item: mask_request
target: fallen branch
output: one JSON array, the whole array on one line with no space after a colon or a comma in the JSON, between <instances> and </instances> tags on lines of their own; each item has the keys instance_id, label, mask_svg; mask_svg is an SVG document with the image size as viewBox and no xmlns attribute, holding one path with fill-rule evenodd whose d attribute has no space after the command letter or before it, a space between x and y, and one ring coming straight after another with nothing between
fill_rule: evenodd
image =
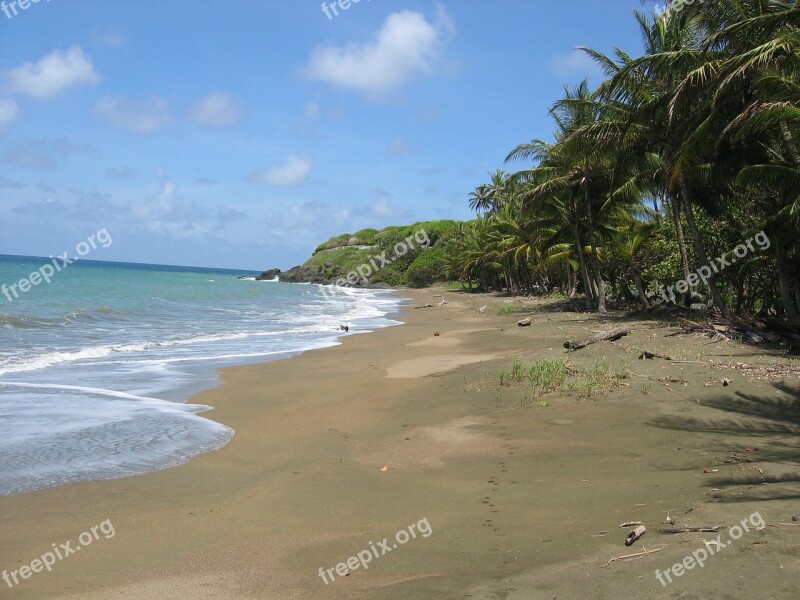
<instances>
[{"instance_id":1,"label":"fallen branch","mask_svg":"<svg viewBox=\"0 0 800 600\"><path fill-rule=\"evenodd\" d=\"M606 340L610 341L614 341L629 334L630 332L630 328L624 327L596 334L581 341L572 341L568 340L564 342L563 347L572 350L580 349L597 342Z\"/></svg>"},{"instance_id":2,"label":"fallen branch","mask_svg":"<svg viewBox=\"0 0 800 600\"><path fill-rule=\"evenodd\" d=\"M607 567L613 562L619 560L624 560L633 559L645 556L654 553L658 552L668 547L666 544L662 546L649 551L645 549L641 552L636 553L612 558L606 563L605 567Z\"/></svg>"},{"instance_id":3,"label":"fallen branch","mask_svg":"<svg viewBox=\"0 0 800 600\"><path fill-rule=\"evenodd\" d=\"M425 304L427 305L419 306L415 306L414 309L419 309L430 308L434 306L431 304Z\"/></svg>"},{"instance_id":4,"label":"fallen branch","mask_svg":"<svg viewBox=\"0 0 800 600\"><path fill-rule=\"evenodd\" d=\"M663 528L659 530L660 533L667 534L675 534L693 532L717 532L720 530L720 526L711 526L707 527L693 527L671 528Z\"/></svg>"}]
</instances>

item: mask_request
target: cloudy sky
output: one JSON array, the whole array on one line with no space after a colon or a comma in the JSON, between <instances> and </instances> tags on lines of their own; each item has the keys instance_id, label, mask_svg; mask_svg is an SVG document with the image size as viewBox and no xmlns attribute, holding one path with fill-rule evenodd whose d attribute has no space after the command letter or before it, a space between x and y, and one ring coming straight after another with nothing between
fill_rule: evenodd
<instances>
[{"instance_id":1,"label":"cloudy sky","mask_svg":"<svg viewBox=\"0 0 800 600\"><path fill-rule=\"evenodd\" d=\"M0 3L0 254L47 255L59 253L105 227L114 243L86 257L92 259L249 269L286 268L303 261L318 243L339 233L438 218L469 219L468 196L516 145L537 137L550 138L553 126L546 112L566 84L573 85L585 77L596 83L601 74L574 46L587 45L609 52L616 45L636 54L641 46L630 9L643 7L638 0L362 0L345 9L323 11L319 0L136 0L42 0L14 10Z\"/></svg>"}]
</instances>

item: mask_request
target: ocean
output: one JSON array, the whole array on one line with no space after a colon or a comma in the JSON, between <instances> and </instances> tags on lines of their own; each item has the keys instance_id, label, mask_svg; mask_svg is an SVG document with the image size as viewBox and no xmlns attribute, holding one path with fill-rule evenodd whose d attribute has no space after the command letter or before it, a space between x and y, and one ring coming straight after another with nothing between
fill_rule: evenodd
<instances>
[{"instance_id":1,"label":"ocean","mask_svg":"<svg viewBox=\"0 0 800 600\"><path fill-rule=\"evenodd\" d=\"M219 385L219 367L262 362L336 344L341 337L392 325L402 300L386 291L256 281L254 272L88 261L75 263L25 292L0 294L0 495L15 494L77 481L117 478L168 468L183 463L198 454L220 448L236 434L232 429L207 418L211 407L185 403L194 393ZM0 255L0 284L9 287L51 261L45 258ZM340 330L340 322L351 326L349 335Z\"/></svg>"}]
</instances>

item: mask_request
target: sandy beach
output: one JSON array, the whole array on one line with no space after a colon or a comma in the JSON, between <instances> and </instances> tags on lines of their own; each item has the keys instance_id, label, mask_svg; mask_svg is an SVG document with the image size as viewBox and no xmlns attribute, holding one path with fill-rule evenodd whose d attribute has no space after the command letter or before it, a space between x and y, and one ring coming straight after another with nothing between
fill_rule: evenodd
<instances>
[{"instance_id":1,"label":"sandy beach","mask_svg":"<svg viewBox=\"0 0 800 600\"><path fill-rule=\"evenodd\" d=\"M607 316L558 310L546 301L529 302L429 289L401 294L412 299L400 318L405 324L343 339L342 345L268 363L224 370L223 385L191 400L215 407L207 416L237 431L230 444L173 469L125 479L74 484L0 499L0 570L18 571L50 550L108 520L114 535L95 534L91 543L14 585L0 582L4 599L201 598L471 598L475 599L796 598L800 593L800 521L791 520L800 510L798 362L748 345L675 334L677 328L616 313ZM634 329L615 343L601 342L569 354L571 370L597 375L572 389L537 395L523 381L500 385L499 374L519 356L526 363L542 357L567 357L562 344L621 324ZM657 576L702 547L710 556L662 586ZM721 526L717 533L660 534L669 515L681 527ZM630 547L625 547L626 521L642 521L648 532ZM712 554L718 534L724 543L742 521L753 526ZM336 566L361 552L370 562L353 561L342 576ZM637 360L643 350L669 355L673 360ZM532 312L533 326L519 329L515 321Z\"/></svg>"}]
</instances>

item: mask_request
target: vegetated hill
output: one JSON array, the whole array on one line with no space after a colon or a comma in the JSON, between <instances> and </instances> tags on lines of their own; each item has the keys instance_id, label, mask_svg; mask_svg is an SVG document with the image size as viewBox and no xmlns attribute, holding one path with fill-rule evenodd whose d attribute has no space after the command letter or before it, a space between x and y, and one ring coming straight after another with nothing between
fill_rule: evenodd
<instances>
[{"instance_id":1,"label":"vegetated hill","mask_svg":"<svg viewBox=\"0 0 800 600\"><path fill-rule=\"evenodd\" d=\"M404 226L390 226L380 230L368 229L336 236L318 246L311 257L302 265L295 267L284 273L273 270L263 273L264 279L280 276L280 281L295 283L305 282L372 287L405 285L415 287L421 287L446 278L446 244L456 235L460 222L447 220L420 222Z\"/></svg>"}]
</instances>

